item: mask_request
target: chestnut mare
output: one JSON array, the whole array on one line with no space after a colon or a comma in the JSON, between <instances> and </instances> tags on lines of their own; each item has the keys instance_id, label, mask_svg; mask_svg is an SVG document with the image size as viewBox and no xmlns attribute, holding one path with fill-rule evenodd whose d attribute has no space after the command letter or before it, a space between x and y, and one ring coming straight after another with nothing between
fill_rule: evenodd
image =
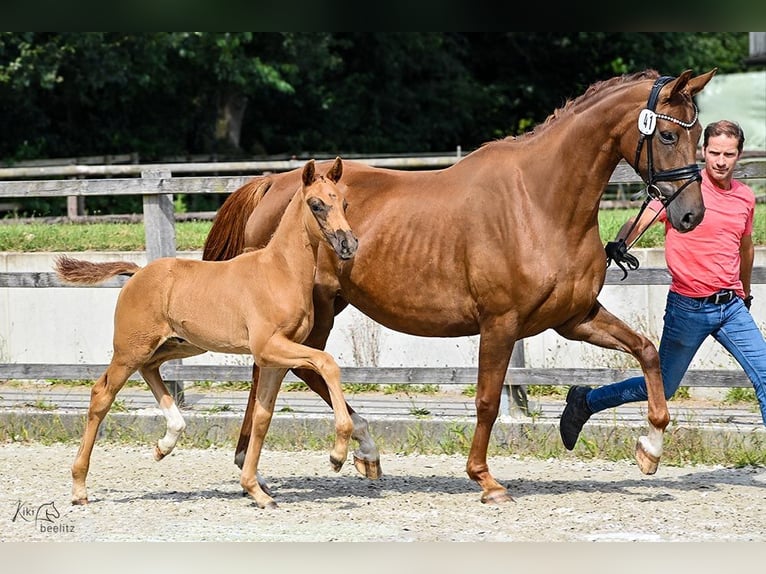
<instances>
[{"instance_id":1,"label":"chestnut mare","mask_svg":"<svg viewBox=\"0 0 766 574\"><path fill-rule=\"evenodd\" d=\"M481 487L481 502L500 503L514 500L489 472L487 450L515 341L552 329L567 338L629 353L639 362L647 382L649 434L638 439L636 457L642 473L656 473L669 418L655 344L604 309L597 299L604 283L607 261L598 228L599 201L613 171L623 158L646 180L650 194L664 199L671 224L682 233L691 230L702 220L704 212L695 157L701 131L693 98L715 74L716 69L695 77L687 70L677 78L661 77L653 69L592 84L583 95L566 103L531 133L488 143L446 169L421 171L383 169L346 161L347 216L362 244L352 264L340 264L328 250L320 249L315 297L316 320L306 345L325 347L335 317L348 303L389 329L418 336L449 337L480 335L476 400L476 425L466 467L467 475ZM294 171L258 177L235 191L221 207L206 242L203 258L223 260L267 242L290 198L300 172ZM360 448L354 454L356 469L373 479L380 475L379 456L363 419L348 406ZM297 369L296 374L327 401L327 387L315 373ZM240 465L248 440L249 412L244 422L235 460ZM260 201L255 201L257 190L268 184L269 190Z\"/></svg>"},{"instance_id":2,"label":"chestnut mare","mask_svg":"<svg viewBox=\"0 0 766 574\"><path fill-rule=\"evenodd\" d=\"M336 440L329 460L337 472L346 460L353 424L344 403L338 364L328 353L302 345L313 326L312 293L319 245L323 240L344 263L355 255L358 244L345 217L344 190L337 184L344 167L338 157L324 176L316 175L314 159L308 162L300 172L302 180L293 182L292 198L271 241L263 248L221 263L162 257L143 268L128 262L93 263L64 257L57 260L56 271L63 281L79 284L94 284L119 274L133 276L121 290L116 304L112 361L92 389L86 427L72 468L74 505L88 503L85 481L97 430L125 382L137 369L149 385L166 418L167 432L154 448L157 461L172 451L186 424L160 376L160 365L169 360L198 355L207 351L252 354L260 369L255 412L252 418L250 441L241 474L241 484L260 508L277 506L257 477L257 467L264 439L269 426L280 385L289 367L312 369L326 381L335 417Z\"/></svg>"}]
</instances>

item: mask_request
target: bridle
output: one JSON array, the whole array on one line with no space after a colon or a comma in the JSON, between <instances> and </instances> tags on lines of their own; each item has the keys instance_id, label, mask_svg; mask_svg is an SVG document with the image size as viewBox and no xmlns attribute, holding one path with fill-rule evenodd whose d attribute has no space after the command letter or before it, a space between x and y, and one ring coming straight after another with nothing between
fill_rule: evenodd
<instances>
[{"instance_id":1,"label":"bridle","mask_svg":"<svg viewBox=\"0 0 766 574\"><path fill-rule=\"evenodd\" d=\"M646 106L640 113L638 119L638 129L640 133L635 156L634 169L646 186L646 197L626 236L628 238L651 200L660 200L664 210L689 185L702 179L700 169L696 163L678 168L655 172L653 163L652 142L656 129L657 119L664 119L689 130L698 120L698 107L694 104L694 116L691 121L687 122L668 115L655 112L660 91L663 86L675 78L671 76L662 76L656 80L652 87ZM629 246L622 240L607 243L607 266L613 260L624 272L623 280L627 275L626 266L634 271L639 265L638 259L626 252L642 237L640 233ZM677 181L687 179L670 197L665 199L656 183L666 181ZM641 152L646 142L647 169L648 180L643 177L638 169ZM650 224L659 216L659 211Z\"/></svg>"},{"instance_id":2,"label":"bridle","mask_svg":"<svg viewBox=\"0 0 766 574\"><path fill-rule=\"evenodd\" d=\"M659 93L662 87L674 78L670 76L662 76L655 81L649 96L646 108L641 111L638 120L638 128L640 133L635 158L635 170L640 175L638 168L642 147L646 141L648 181L644 180L647 186L648 199L659 199L666 208L690 183L701 181L700 167L695 163L684 167L656 172L654 170L652 148L652 141L656 128L657 119L662 119L676 124L689 130L698 121L698 107L694 104L694 116L689 123L665 114L659 114L655 112ZM686 183L667 199L662 196L655 183L665 181L676 181L689 178Z\"/></svg>"}]
</instances>

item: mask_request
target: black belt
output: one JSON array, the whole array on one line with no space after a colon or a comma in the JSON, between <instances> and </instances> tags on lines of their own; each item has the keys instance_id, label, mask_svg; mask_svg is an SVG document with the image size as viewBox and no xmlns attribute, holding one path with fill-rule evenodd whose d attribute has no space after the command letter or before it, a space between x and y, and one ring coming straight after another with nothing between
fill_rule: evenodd
<instances>
[{"instance_id":1,"label":"black belt","mask_svg":"<svg viewBox=\"0 0 766 574\"><path fill-rule=\"evenodd\" d=\"M730 302L737 296L735 292L731 290L724 290L707 297L695 298L694 299L704 302L708 303L721 304L725 304Z\"/></svg>"}]
</instances>

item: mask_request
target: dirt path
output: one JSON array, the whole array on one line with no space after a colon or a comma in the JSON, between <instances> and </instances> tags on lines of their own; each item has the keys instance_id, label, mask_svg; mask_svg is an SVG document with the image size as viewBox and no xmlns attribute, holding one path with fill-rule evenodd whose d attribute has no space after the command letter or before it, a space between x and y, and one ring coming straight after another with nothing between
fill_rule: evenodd
<instances>
[{"instance_id":1,"label":"dirt path","mask_svg":"<svg viewBox=\"0 0 766 574\"><path fill-rule=\"evenodd\" d=\"M241 494L237 470L228 449L179 449L160 463L153 461L150 448L96 444L89 477L90 506L74 508L70 503L70 468L76 445L0 444L0 524L0 541L347 541L698 541L766 541L766 472L762 469L738 469L706 466L682 468L661 466L656 476L642 476L634 464L566 459L542 460L502 457L489 460L494 474L509 489L517 502L500 507L481 505L477 486L467 478L463 456L383 456L383 478L371 482L358 475L349 461L337 475L330 470L327 452L263 452L261 468L280 507L271 511L261 510ZM35 520L37 513L48 514L50 521ZM60 517L51 516L49 502L53 503Z\"/></svg>"}]
</instances>

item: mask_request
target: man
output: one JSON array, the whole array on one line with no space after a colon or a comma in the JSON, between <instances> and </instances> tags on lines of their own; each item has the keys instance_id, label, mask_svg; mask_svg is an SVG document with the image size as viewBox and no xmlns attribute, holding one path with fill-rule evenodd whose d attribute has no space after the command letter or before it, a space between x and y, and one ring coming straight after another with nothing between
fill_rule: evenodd
<instances>
[{"instance_id":1,"label":"man","mask_svg":"<svg viewBox=\"0 0 766 574\"><path fill-rule=\"evenodd\" d=\"M713 336L740 364L754 387L763 419L766 425L766 343L749 311L751 303L751 277L754 258L752 231L756 198L750 188L733 177L733 171L742 151L745 138L741 127L733 121L722 120L709 124L704 131L702 149L705 162L701 186L706 211L702 222L691 232L679 233L668 224L661 203L655 200L651 202L632 231L633 219L629 220L618 233L617 240L624 240L628 245L655 221L665 221L665 255L671 281L666 303L663 330L659 347L660 363L666 400L674 395L695 354L708 335ZM584 425L592 414L624 403L648 400L644 377L635 377L597 388L574 386L570 388L560 422L560 434L566 448L572 451Z\"/></svg>"}]
</instances>

